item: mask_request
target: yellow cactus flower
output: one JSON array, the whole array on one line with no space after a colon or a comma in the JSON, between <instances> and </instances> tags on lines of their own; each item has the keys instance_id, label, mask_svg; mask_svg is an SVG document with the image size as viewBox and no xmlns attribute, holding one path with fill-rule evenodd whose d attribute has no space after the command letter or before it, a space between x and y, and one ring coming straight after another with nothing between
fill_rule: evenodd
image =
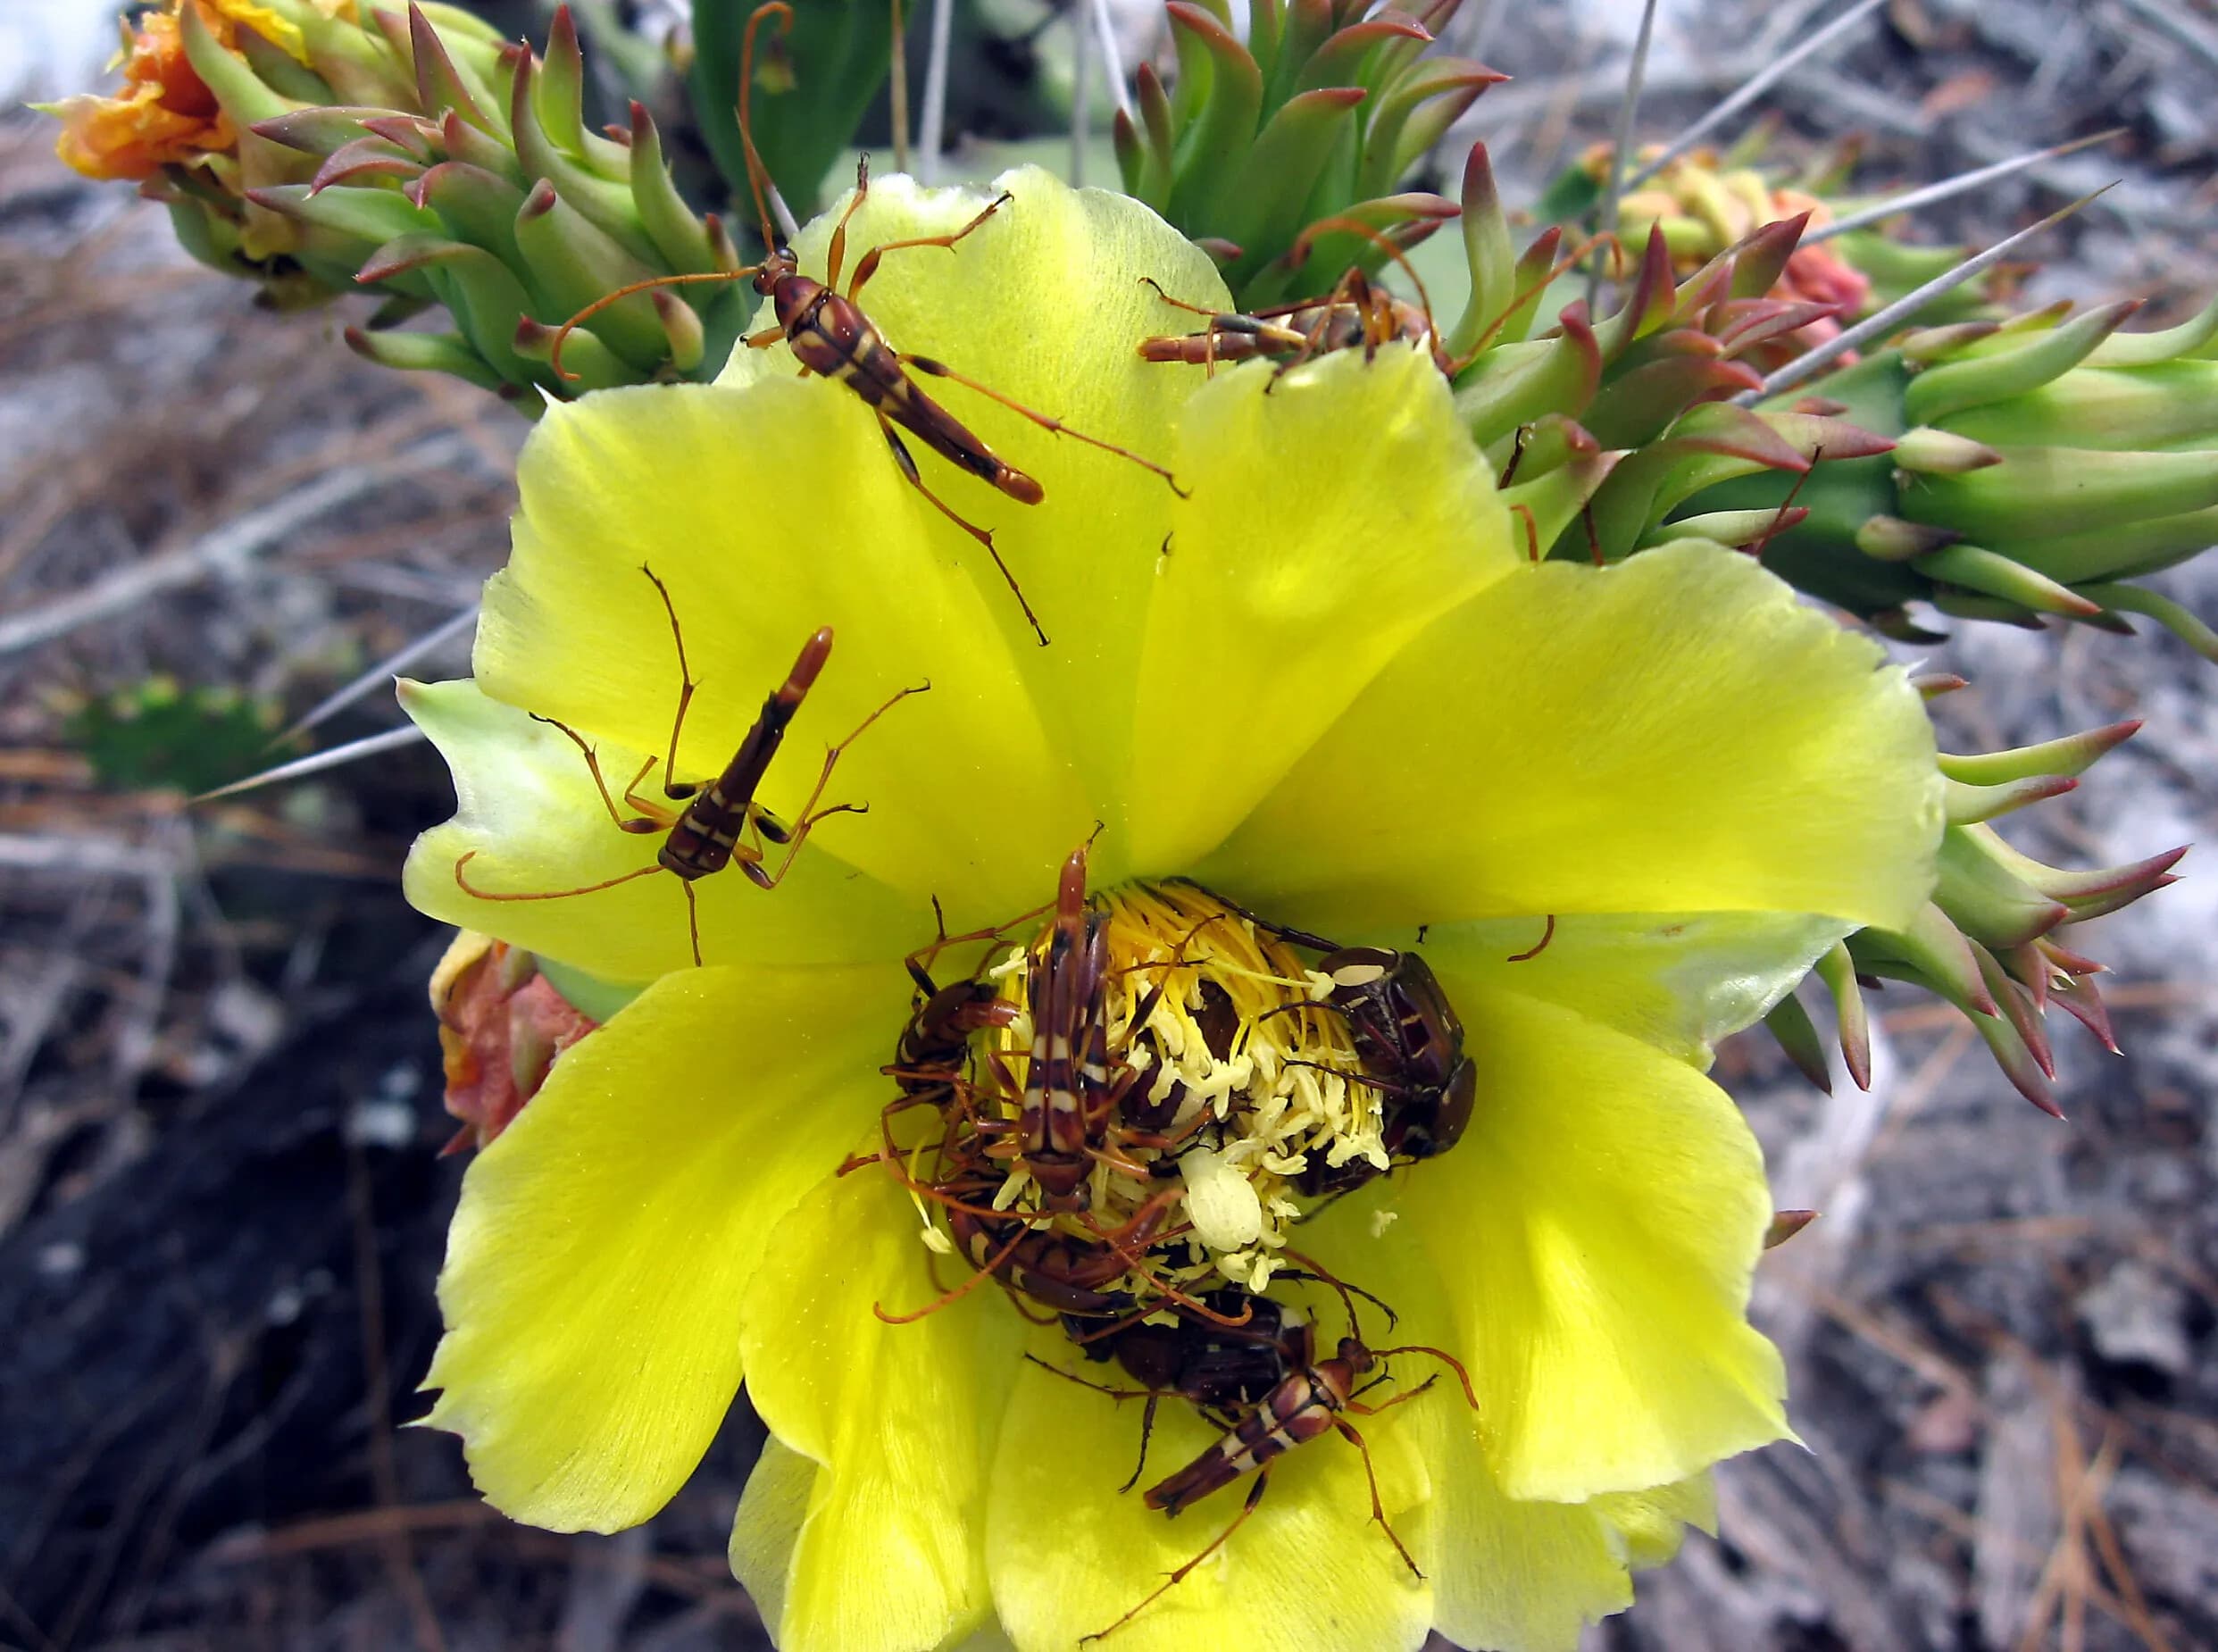
<instances>
[{"instance_id":1,"label":"yellow cactus flower","mask_svg":"<svg viewBox=\"0 0 2218 1652\"><path fill-rule=\"evenodd\" d=\"M1041 647L985 551L904 480L866 405L846 385L799 375L785 346L740 353L720 384L624 388L550 408L523 451L512 562L488 587L472 680L404 688L405 704L454 768L460 813L417 842L406 888L422 910L620 989L467 1174L439 1289L447 1330L425 1382L487 1498L513 1518L559 1530L613 1531L650 1517L693 1472L742 1382L773 1436L738 1506L730 1562L788 1652L1000 1644L1061 1652L1105 1631L1110 1649L1416 1647L1434 1627L1464 1647L1566 1648L1708 1514L1707 1468L1786 1433L1780 1361L1745 1317L1749 1279L1772 1210L1755 1138L1703 1069L1711 1039L1755 1019L1847 931L1907 922L1929 893L1941 815L1929 723L1903 676L1744 556L1687 545L1613 566L1532 565L1431 361L1406 346L1215 373L1139 360L1164 313L1143 278L1213 309L1230 304L1207 260L1139 204L1022 170L1000 180L1012 199L955 249L895 251L861 297L887 338L1171 470L1178 486L938 378L920 380L1046 495L1027 505L916 449L922 481L994 539L1052 642ZM1005 928L997 979L1022 978L1064 863L1086 841L1118 1002L1136 997L1127 947L1175 897L1347 943L1419 950L1461 1021L1476 1106L1453 1149L1369 1179L1298 1228L1301 1256L1396 1310L1395 1343L1437 1347L1469 1374L1476 1413L1442 1360L1395 1359L1395 1406L1357 1419L1368 1452L1323 1439L1281 1456L1252 1518L1175 1589L1120 1622L1240 1509L1229 1489L1175 1522L1129 1493L1139 1410L1065 1380L1110 1371L991 1282L900 1323L964 1279L936 1208L877 1163L913 989L902 959L946 929ZM625 780L669 752L681 689L673 613L694 680L673 768L714 776L818 627L836 637L758 799L795 825L830 746L908 688L842 755L825 799L869 808L821 820L774 889L728 872L695 881L699 954L676 878L650 874L657 840L614 824ZM850 250L956 229L980 197L878 181L847 229ZM1227 1244L1255 1245L1236 1167L1255 1114L1233 1113L1208 1164ZM1200 1454L1217 1429L1175 1396L1159 1407L1149 1457L1164 1473ZM1295 1003L1331 984L1294 938L1249 924L1248 936ZM1316 1014L1259 1018L1240 1008L1244 1051L1283 1076ZM1379 1098L1338 1041L1306 1078ZM830 223L799 238L801 268L821 272ZM1341 1307L1309 1285L1326 1347Z\"/></svg>"}]
</instances>

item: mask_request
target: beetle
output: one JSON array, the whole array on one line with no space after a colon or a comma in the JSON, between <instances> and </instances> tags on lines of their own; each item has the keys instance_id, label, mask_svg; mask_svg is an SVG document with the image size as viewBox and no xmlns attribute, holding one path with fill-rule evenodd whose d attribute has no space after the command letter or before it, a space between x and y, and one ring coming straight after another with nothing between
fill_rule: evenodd
<instances>
[{"instance_id":1,"label":"beetle","mask_svg":"<svg viewBox=\"0 0 2218 1652\"><path fill-rule=\"evenodd\" d=\"M1421 1160L1447 1152L1462 1138L1475 1107L1476 1072L1465 1053L1463 1027L1430 967L1417 954L1378 947L1348 947L1326 955L1318 968L1335 981L1329 1001L1346 1016L1367 1081L1385 1092L1381 1135L1391 1157Z\"/></svg>"},{"instance_id":2,"label":"beetle","mask_svg":"<svg viewBox=\"0 0 2218 1652\"><path fill-rule=\"evenodd\" d=\"M1021 1158L1040 1189L1040 1206L1050 1211L1078 1212L1089 1206L1092 1166L1105 1161L1135 1174L1146 1173L1111 1149L1109 1136L1144 1072L1111 1051L1106 989L1109 978L1105 918L1088 901L1086 883L1090 839L1072 852L1059 873L1057 899L1046 944L1030 962L1027 993L1034 1030L1023 1081L1018 1086L996 1056L996 1074L1021 1100L1014 1140L1005 1150ZM1160 980L1133 1009L1129 1022L1135 1030L1147 1024L1165 989ZM1121 1139L1133 1145L1160 1147L1166 1139L1128 1131Z\"/></svg>"},{"instance_id":3,"label":"beetle","mask_svg":"<svg viewBox=\"0 0 2218 1652\"><path fill-rule=\"evenodd\" d=\"M1280 373L1316 355L1361 346L1372 355L1380 345L1397 339L1430 347L1444 373L1454 366L1435 335L1431 315L1421 305L1396 298L1371 282L1360 267L1351 267L1326 297L1248 313L1215 312L1173 297L1149 277L1141 277L1163 303L1205 317L1206 325L1192 334L1155 336L1141 340L1138 353L1146 362L1198 364L1213 374L1215 364L1263 357L1277 360Z\"/></svg>"},{"instance_id":4,"label":"beetle","mask_svg":"<svg viewBox=\"0 0 2218 1652\"><path fill-rule=\"evenodd\" d=\"M1274 922L1190 880L1180 880L1251 923L1290 944L1322 954L1317 969L1333 982L1326 997L1278 1005L1265 1015L1327 1009L1346 1018L1363 1072L1351 1074L1314 1063L1302 1063L1369 1086L1382 1093L1382 1138L1389 1157L1413 1162L1439 1156L1459 1142L1476 1108L1476 1072L1464 1051L1465 1030L1433 971L1417 953L1378 947L1346 947L1317 934ZM1313 1162L1296 1181L1303 1193L1346 1192L1380 1174L1378 1166L1360 1157L1335 1169ZM1510 961L1528 960L1545 949L1556 927L1551 914L1542 943Z\"/></svg>"},{"instance_id":5,"label":"beetle","mask_svg":"<svg viewBox=\"0 0 2218 1652\"><path fill-rule=\"evenodd\" d=\"M1386 1517L1367 1444L1346 1414L1374 1415L1428 1391L1435 1378L1375 1406L1361 1403L1362 1379L1396 1355L1422 1353L1439 1359L1455 1374L1474 1413L1479 1404L1465 1367L1453 1355L1422 1344L1372 1350L1353 1323L1330 1356L1318 1359L1313 1326L1266 1297L1250 1297L1252 1338L1241 1331L1209 1333L1197 1327L1133 1327L1133 1355L1118 1348L1119 1360L1148 1384L1149 1416L1163 1391L1176 1391L1222 1427L1222 1433L1195 1458L1142 1494L1147 1506L1174 1517L1201 1499L1249 1474L1255 1477L1238 1513L1217 1536L1114 1623L1081 1639L1081 1643L1105 1639L1181 1581L1230 1539L1259 1506L1276 1458L1327 1433L1338 1433L1362 1454L1370 1487L1372 1515L1413 1575L1424 1576ZM1137 1397L1133 1391L1105 1388L1064 1371L1056 1374L1120 1398Z\"/></svg>"},{"instance_id":6,"label":"beetle","mask_svg":"<svg viewBox=\"0 0 2218 1652\"><path fill-rule=\"evenodd\" d=\"M790 829L754 798L796 713L830 655L834 632L821 627L805 641L784 682L766 698L757 717L721 774L705 786L674 780L681 728L698 683L690 677L681 630L669 588L646 563L639 571L655 585L676 642L681 685L666 758L647 757L621 793L622 801L640 812L629 817L619 807L601 768L596 749L568 724L534 713L533 719L554 728L580 748L607 814L621 831L665 834L655 864L584 886L556 891L501 892L474 888L464 870L479 851L468 850L454 862L456 885L474 898L501 902L556 899L597 892L664 871L678 876L686 893L693 962L703 964L694 883L736 863L751 881L768 891L782 881L809 834L821 821L838 813L863 813L863 805L843 804L817 808L840 755L888 709L910 695L929 690L930 684L900 689L870 713L850 735L829 749L814 788ZM664 769L663 797L684 808L675 811L638 795L638 787L660 760ZM777 870L770 870L764 842L786 848Z\"/></svg>"},{"instance_id":7,"label":"beetle","mask_svg":"<svg viewBox=\"0 0 2218 1652\"><path fill-rule=\"evenodd\" d=\"M844 294L838 289L849 221L868 196L868 157L858 161L856 188L832 231L822 282L799 273L797 255L775 233L768 205L768 175L752 138L749 109L755 33L766 16L790 29L793 9L787 0L768 0L750 14L743 41L738 127L767 252L761 263L730 270L655 277L618 288L571 317L556 332L549 363L559 377L575 379L561 367L561 346L571 331L601 310L642 290L696 283L746 280L771 303L777 323L744 338L749 349L787 343L804 372L844 383L870 406L904 480L941 513L986 549L1043 647L1049 639L994 540L993 532L963 518L928 487L896 425L950 462L1021 505L1038 505L1046 495L1038 480L1008 463L914 382L909 371L951 380L988 397L1038 426L1114 455L1160 476L1180 497L1186 496L1170 470L1105 439L1083 433L933 359L893 348L855 301L888 252L915 247L954 247L1014 199L1005 192L952 233L899 239L873 246L857 261Z\"/></svg>"},{"instance_id":8,"label":"beetle","mask_svg":"<svg viewBox=\"0 0 2218 1652\"><path fill-rule=\"evenodd\" d=\"M1122 1227L1087 1238L1028 1222L1022 1214L981 1215L972 1205L950 1204L947 1214L950 1233L971 1263L1055 1314L1082 1319L1116 1317L1136 1309L1131 1295L1111 1289L1137 1271L1146 1273L1145 1255L1157 1240L1180 1190L1169 1188L1149 1198Z\"/></svg>"},{"instance_id":9,"label":"beetle","mask_svg":"<svg viewBox=\"0 0 2218 1652\"><path fill-rule=\"evenodd\" d=\"M1305 1319L1299 1311L1269 1297L1230 1287L1205 1294L1199 1300L1211 1313L1206 1318L1176 1308L1172 1323L1161 1322L1159 1313L1134 1310L1105 1327L1093 1318L1068 1313L1062 1315L1064 1331L1091 1362L1114 1360L1144 1388L1136 1391L1098 1384L1038 1360L1046 1369L1118 1399L1145 1396L1140 1451L1132 1474L1119 1490L1129 1490L1143 1473L1158 1405L1164 1397L1181 1398L1227 1426L1230 1408L1255 1404L1309 1356Z\"/></svg>"}]
</instances>

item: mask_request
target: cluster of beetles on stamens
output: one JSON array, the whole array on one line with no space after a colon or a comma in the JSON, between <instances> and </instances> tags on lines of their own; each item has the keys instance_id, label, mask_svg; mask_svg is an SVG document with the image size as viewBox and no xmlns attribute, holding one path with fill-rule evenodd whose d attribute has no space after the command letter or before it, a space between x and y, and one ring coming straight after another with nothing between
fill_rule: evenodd
<instances>
[{"instance_id":1,"label":"cluster of beetles on stamens","mask_svg":"<svg viewBox=\"0 0 2218 1652\"><path fill-rule=\"evenodd\" d=\"M1254 1476L1246 1502L1230 1525L1105 1634L1152 1603L1225 1542L1260 1502L1274 1458L1332 1431L1363 1452L1374 1517L1413 1573L1419 1569L1386 1517L1365 1444L1348 1414L1371 1414L1426 1391L1433 1380L1375 1406L1359 1398L1391 1354L1427 1354L1446 1364L1475 1408L1469 1376L1451 1354L1424 1346L1372 1348L1359 1328L1358 1297L1394 1321L1390 1306L1296 1250L1277 1280L1330 1290L1345 1310L1349 1332L1327 1350L1295 1304L1245 1287L1184 1288L1169 1275L1169 1255L1192 1231L1181 1219L1178 1153L1205 1129L1227 1126L1210 1108L1187 1105L1180 1082L1152 1101L1128 1045L1147 1024L1181 958L1134 967L1156 972L1113 1039L1107 914L1087 888L1088 844L1063 863L1054 904L994 929L939 939L908 958L915 1005L885 1070L896 1091L883 1111L883 1147L846 1165L882 1164L938 1214L971 1275L921 1310L880 1316L896 1323L923 1317L990 1281L1036 1323L1060 1325L1079 1360L1079 1370L1033 1358L1059 1375L1120 1399L1144 1398L1137 1485L1159 1403L1184 1400L1222 1432L1204 1452L1142 1493L1148 1506L1173 1515L1242 1477ZM1456 1145L1473 1113L1476 1083L1458 1020L1431 971L1415 953L1349 947L1271 924L1218 898L1222 922L1253 922L1288 944L1317 951L1330 993L1282 1007L1342 1017L1362 1071L1344 1075L1378 1094L1385 1147L1397 1165L1432 1157ZM1045 913L1046 936L1020 960L1030 1021L1029 1049L1013 1060L998 1039L1024 1013L986 972L942 985L930 972L951 945L990 941ZM1162 1185L1113 1227L1096 1219L1092 1195L1096 1164ZM1385 1173L1367 1158L1330 1167L1313 1159L1293 1183L1300 1193L1330 1201ZM1238 1025L1229 997L1205 980L1195 1020L1220 1061L1230 1055ZM896 1141L897 1120L921 1112L931 1120L924 1138ZM1113 1386L1078 1373L1087 1366L1116 1366L1135 1387ZM1030 1183L1030 1203L996 1201L1016 1169Z\"/></svg>"}]
</instances>

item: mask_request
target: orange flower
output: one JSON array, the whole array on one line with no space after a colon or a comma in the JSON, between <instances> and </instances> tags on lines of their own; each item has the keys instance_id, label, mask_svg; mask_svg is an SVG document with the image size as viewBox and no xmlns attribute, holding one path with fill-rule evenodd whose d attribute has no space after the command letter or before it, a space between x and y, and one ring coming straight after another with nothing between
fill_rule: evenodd
<instances>
[{"instance_id":1,"label":"orange flower","mask_svg":"<svg viewBox=\"0 0 2218 1652\"><path fill-rule=\"evenodd\" d=\"M446 1109L463 1122L443 1151L450 1153L491 1142L538 1090L560 1052L596 1029L596 1022L570 1004L538 968L531 954L466 930L458 935L431 977L430 997L438 1020L446 1087Z\"/></svg>"},{"instance_id":2,"label":"orange flower","mask_svg":"<svg viewBox=\"0 0 2218 1652\"><path fill-rule=\"evenodd\" d=\"M194 70L186 54L175 8L145 16L123 51L124 86L114 96L72 96L52 107L64 123L55 151L73 170L95 179L146 179L166 163L190 161L205 153L227 151L235 144L235 134L213 94Z\"/></svg>"},{"instance_id":3,"label":"orange flower","mask_svg":"<svg viewBox=\"0 0 2218 1652\"><path fill-rule=\"evenodd\" d=\"M119 54L124 83L113 96L79 95L44 107L64 123L55 151L73 170L94 179L146 180L168 163L190 163L204 154L230 152L238 142L235 129L188 58L179 13L186 0L164 0L164 5L144 13ZM306 60L301 29L279 13L252 0L191 0L212 36L226 50L236 50L241 29L252 29L304 63ZM317 5L325 15L351 14L351 0Z\"/></svg>"}]
</instances>

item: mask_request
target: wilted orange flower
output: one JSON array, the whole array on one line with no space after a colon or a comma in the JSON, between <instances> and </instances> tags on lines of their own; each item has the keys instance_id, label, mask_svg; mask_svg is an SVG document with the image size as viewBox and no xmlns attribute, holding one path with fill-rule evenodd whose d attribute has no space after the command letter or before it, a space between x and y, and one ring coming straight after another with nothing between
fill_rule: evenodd
<instances>
[{"instance_id":1,"label":"wilted orange flower","mask_svg":"<svg viewBox=\"0 0 2218 1652\"><path fill-rule=\"evenodd\" d=\"M438 1020L446 1089L446 1109L463 1122L444 1151L485 1146L499 1134L541 1086L559 1053L596 1029L598 1022L571 1004L539 970L532 954L466 930L456 938L431 977L430 997Z\"/></svg>"},{"instance_id":2,"label":"wilted orange flower","mask_svg":"<svg viewBox=\"0 0 2218 1652\"><path fill-rule=\"evenodd\" d=\"M147 14L123 49L124 86L112 96L80 95L63 100L53 109L64 123L55 148L60 157L77 171L92 178L142 180L154 175L163 164L230 148L236 137L215 99L187 59L177 14L172 11Z\"/></svg>"},{"instance_id":3,"label":"wilted orange flower","mask_svg":"<svg viewBox=\"0 0 2218 1652\"><path fill-rule=\"evenodd\" d=\"M63 121L55 152L73 170L94 179L146 180L168 163L191 162L202 154L229 152L238 138L229 121L188 58L179 12L188 0L165 0L139 17L135 31L127 25L120 61L125 82L113 96L79 95L45 107ZM304 63L304 46L299 27L254 0L190 0L212 36L225 49L236 49L240 29L250 29Z\"/></svg>"}]
</instances>

